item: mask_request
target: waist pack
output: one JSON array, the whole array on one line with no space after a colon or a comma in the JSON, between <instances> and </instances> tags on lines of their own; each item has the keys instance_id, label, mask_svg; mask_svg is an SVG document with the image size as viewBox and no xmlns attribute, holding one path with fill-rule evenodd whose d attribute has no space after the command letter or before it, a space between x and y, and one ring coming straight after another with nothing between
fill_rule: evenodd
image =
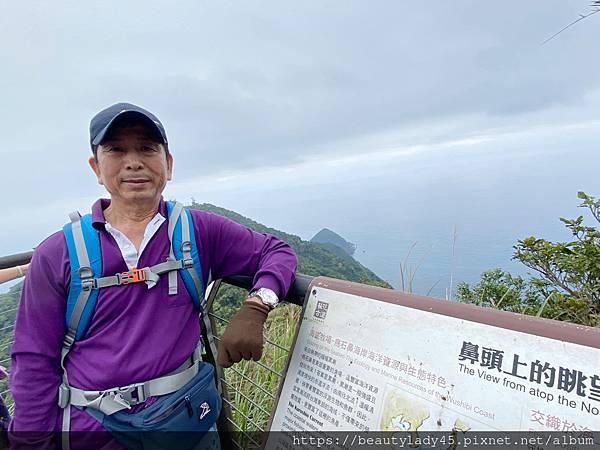
<instances>
[{"instance_id":1,"label":"waist pack","mask_svg":"<svg viewBox=\"0 0 600 450\"><path fill-rule=\"evenodd\" d=\"M134 414L121 411L108 415L91 408L85 408L85 411L98 420L125 448L137 450L180 449L207 448L219 448L215 424L220 412L222 401L214 381L214 367L208 363L201 363L198 374L182 388L175 392L161 397L153 404Z\"/></svg>"}]
</instances>

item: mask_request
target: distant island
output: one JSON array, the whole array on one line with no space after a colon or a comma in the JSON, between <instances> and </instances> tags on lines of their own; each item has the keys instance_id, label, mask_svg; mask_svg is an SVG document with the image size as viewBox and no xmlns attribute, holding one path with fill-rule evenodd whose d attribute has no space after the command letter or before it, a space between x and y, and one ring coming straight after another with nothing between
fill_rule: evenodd
<instances>
[{"instance_id":1,"label":"distant island","mask_svg":"<svg viewBox=\"0 0 600 450\"><path fill-rule=\"evenodd\" d=\"M333 231L327 228L323 228L309 241L315 243L328 245L333 245L338 247L345 251L348 255L353 256L356 250L356 245L347 241L342 237Z\"/></svg>"}]
</instances>

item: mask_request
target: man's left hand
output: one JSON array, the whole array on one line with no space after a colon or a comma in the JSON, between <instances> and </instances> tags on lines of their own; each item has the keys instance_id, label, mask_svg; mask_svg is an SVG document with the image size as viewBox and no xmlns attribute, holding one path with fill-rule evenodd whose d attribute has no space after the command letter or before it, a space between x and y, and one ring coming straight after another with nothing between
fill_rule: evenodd
<instances>
[{"instance_id":1,"label":"man's left hand","mask_svg":"<svg viewBox=\"0 0 600 450\"><path fill-rule=\"evenodd\" d=\"M248 360L253 359L255 362L261 358L264 344L263 332L266 319L270 309L267 305L264 305L260 299L253 297L243 302L240 309L231 320L224 332L219 343L217 363L223 367L229 367L233 364L238 362L242 359Z\"/></svg>"}]
</instances>

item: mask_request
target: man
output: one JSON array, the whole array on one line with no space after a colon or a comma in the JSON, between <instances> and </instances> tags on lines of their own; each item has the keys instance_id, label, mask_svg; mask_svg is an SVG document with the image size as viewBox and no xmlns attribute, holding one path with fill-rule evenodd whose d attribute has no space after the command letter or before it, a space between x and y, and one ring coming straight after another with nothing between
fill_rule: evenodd
<instances>
[{"instance_id":1,"label":"man","mask_svg":"<svg viewBox=\"0 0 600 450\"><path fill-rule=\"evenodd\" d=\"M114 389L177 373L195 351L200 335L198 312L182 280L182 270L157 276L154 287L146 283L113 285L100 289L87 331L68 351L62 371L61 352L68 329L64 326L66 303L73 276L65 233L58 232L46 239L35 250L24 287L15 327L15 340L12 351L11 390L16 404L10 428L16 441L29 439L26 445L53 448L52 435L17 433L21 431L50 432L59 431L67 427L72 431L103 431L111 417L110 411L98 413L93 404L122 401ZM171 252L167 207L161 195L172 174L173 161L163 124L151 113L135 105L120 103L103 110L91 120L90 141L93 153L89 163L99 182L110 193L110 199L99 199L92 207L92 225L99 235L102 260L102 276L131 275L136 268L149 268L167 261ZM226 367L243 359L257 359L262 355L264 321L277 299L285 296L294 278L296 257L288 245L272 236L258 233L215 214L192 210L191 217L199 255L202 287L210 280L235 275L253 275L253 294L244 303L224 333L218 349L218 364ZM139 414L158 400L156 395L136 404L130 400L119 414ZM77 392L101 392L84 410L74 399ZM101 433L104 442L95 446L115 444L107 433ZM59 389L71 390L65 402L58 397Z\"/></svg>"}]
</instances>

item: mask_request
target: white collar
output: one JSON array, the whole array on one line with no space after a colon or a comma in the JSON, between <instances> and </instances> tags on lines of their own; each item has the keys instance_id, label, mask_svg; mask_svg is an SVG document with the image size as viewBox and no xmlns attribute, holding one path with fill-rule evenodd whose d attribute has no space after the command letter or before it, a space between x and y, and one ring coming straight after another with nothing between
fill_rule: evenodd
<instances>
[{"instance_id":1,"label":"white collar","mask_svg":"<svg viewBox=\"0 0 600 450\"><path fill-rule=\"evenodd\" d=\"M122 254L124 260L130 270L137 267L140 256L148 243L166 219L158 212L145 228L143 239L140 245L139 251L137 251L135 247L128 237L119 230L111 225L110 223L106 222L105 227L106 231L110 233L114 238Z\"/></svg>"}]
</instances>

